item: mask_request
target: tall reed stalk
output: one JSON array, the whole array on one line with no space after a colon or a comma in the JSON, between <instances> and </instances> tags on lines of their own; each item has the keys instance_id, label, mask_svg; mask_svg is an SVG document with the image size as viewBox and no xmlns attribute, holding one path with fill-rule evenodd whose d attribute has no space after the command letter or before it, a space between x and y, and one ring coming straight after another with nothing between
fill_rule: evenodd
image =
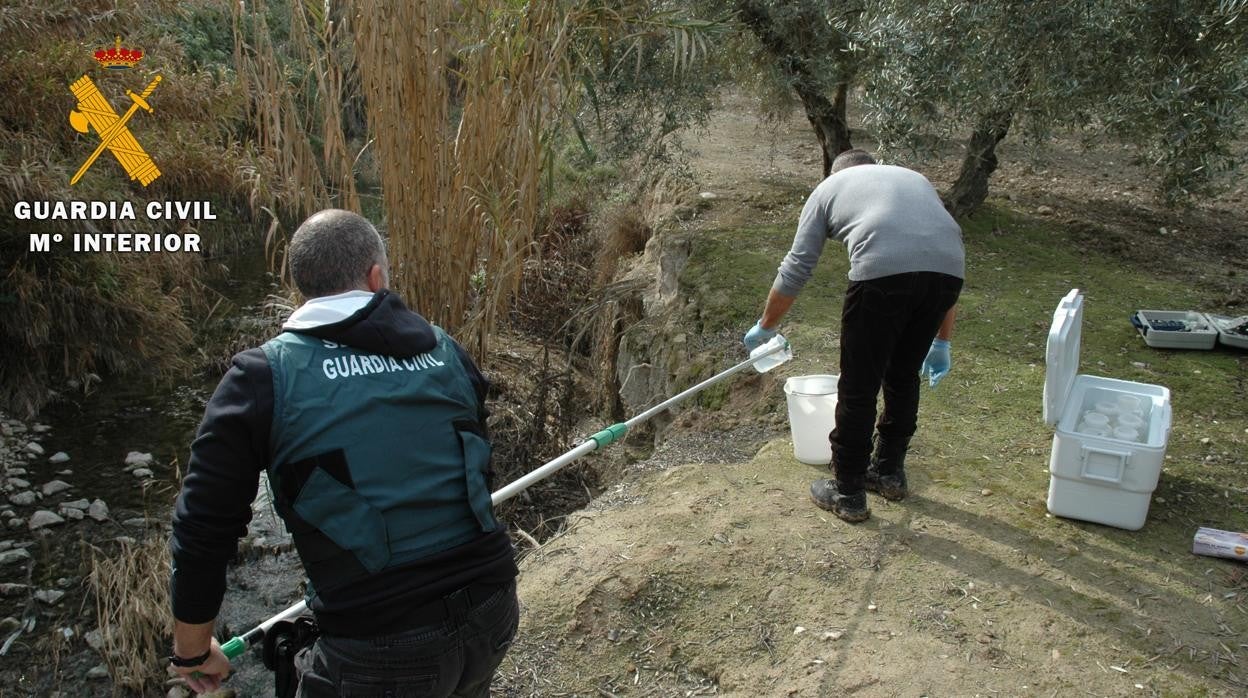
<instances>
[{"instance_id":1,"label":"tall reed stalk","mask_svg":"<svg viewBox=\"0 0 1248 698\"><path fill-rule=\"evenodd\" d=\"M308 68L301 80L292 80L278 55L268 20L270 11L265 0L231 3L237 79L248 97L249 119L255 133L254 144L274 168L266 185L257 188L264 193L252 206L273 211L280 207L302 218L330 205L359 211L359 201L354 181L352 157L348 151L342 125L344 67L342 57L351 55L339 44L345 33L325 12L324 6L317 4L315 13L301 0L290 2L290 51ZM312 139L316 134L321 142L319 155Z\"/></svg>"},{"instance_id":2,"label":"tall reed stalk","mask_svg":"<svg viewBox=\"0 0 1248 698\"><path fill-rule=\"evenodd\" d=\"M539 186L547 152L547 140L560 106L560 82L569 43L569 22L556 1L506 5L478 0L410 2L403 0L356 0L355 46L380 164L393 273L392 285L428 317L464 339L479 358L485 355L488 338L517 290L524 259L530 254L541 203Z\"/></svg>"}]
</instances>

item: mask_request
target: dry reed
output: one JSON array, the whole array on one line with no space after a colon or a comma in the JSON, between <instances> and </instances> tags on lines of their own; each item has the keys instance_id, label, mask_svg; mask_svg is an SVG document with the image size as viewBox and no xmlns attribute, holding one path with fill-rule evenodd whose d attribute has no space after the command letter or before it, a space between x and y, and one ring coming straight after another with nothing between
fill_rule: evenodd
<instances>
[{"instance_id":1,"label":"dry reed","mask_svg":"<svg viewBox=\"0 0 1248 698\"><path fill-rule=\"evenodd\" d=\"M115 694L125 690L140 692L156 688L163 683L162 658L167 655L169 629L173 625L168 586L171 570L166 542L158 537L137 543L119 542L120 550L107 553L96 548L91 548L88 583L96 601L97 622L104 644L102 654L114 682Z\"/></svg>"},{"instance_id":2,"label":"dry reed","mask_svg":"<svg viewBox=\"0 0 1248 698\"><path fill-rule=\"evenodd\" d=\"M234 61L240 87L249 96L248 117L255 131L254 145L273 166L273 172L257 173L255 179L265 196L252 200L253 209L274 212L284 208L303 218L330 205L359 211L359 201L354 182L353 157L349 154L342 124L344 72L351 53L340 48L344 30L320 7L315 15L304 2L291 2L289 47L294 56L305 63L311 86L289 79L268 23L269 9L264 0L247 3L231 3L235 44ZM312 140L320 113L320 155Z\"/></svg>"},{"instance_id":3,"label":"dry reed","mask_svg":"<svg viewBox=\"0 0 1248 698\"><path fill-rule=\"evenodd\" d=\"M432 0L420 3L359 0L354 24L355 42L372 130L376 134L395 286L428 317L465 338L476 355L485 357L487 340L518 288L523 262L529 256L542 200L539 189L551 129L560 105L560 82L568 45L569 24L558 3L532 3L509 7L478 0Z\"/></svg>"}]
</instances>

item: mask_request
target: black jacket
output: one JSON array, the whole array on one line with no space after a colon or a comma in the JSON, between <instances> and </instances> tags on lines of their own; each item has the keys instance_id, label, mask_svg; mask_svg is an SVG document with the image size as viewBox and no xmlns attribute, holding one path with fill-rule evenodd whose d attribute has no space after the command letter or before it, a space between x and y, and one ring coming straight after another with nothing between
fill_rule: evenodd
<instances>
[{"instance_id":1,"label":"black jacket","mask_svg":"<svg viewBox=\"0 0 1248 698\"><path fill-rule=\"evenodd\" d=\"M263 350L257 348L238 353L210 400L191 450L188 471L175 506L171 547L174 571L170 582L174 618L187 623L204 623L216 618L224 596L227 565L236 554L238 541L247 531L260 473L271 463L270 438L273 402L272 373ZM517 575L512 548L504 526L471 542L405 566L383 572L332 595L319 594L309 603L324 633L366 638L412 628L421 607L469 584L507 584ZM431 325L421 316L405 307L397 296L382 289L365 306L346 319L299 332L362 350L406 359L431 350L437 342ZM483 407L488 384L462 347L455 346ZM484 406L480 418L485 426Z\"/></svg>"}]
</instances>

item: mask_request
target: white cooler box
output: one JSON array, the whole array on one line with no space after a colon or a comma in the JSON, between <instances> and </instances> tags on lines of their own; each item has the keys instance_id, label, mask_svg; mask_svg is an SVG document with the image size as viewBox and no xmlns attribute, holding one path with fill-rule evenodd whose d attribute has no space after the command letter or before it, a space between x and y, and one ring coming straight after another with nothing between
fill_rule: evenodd
<instances>
[{"instance_id":1,"label":"white cooler box","mask_svg":"<svg viewBox=\"0 0 1248 698\"><path fill-rule=\"evenodd\" d=\"M1055 427L1050 466L1051 475L1047 506L1052 514L1133 530L1142 528L1160 475L1171 426L1170 391L1163 386L1078 374L1084 297L1076 288L1064 297L1055 312L1047 343L1043 412L1045 422Z\"/></svg>"}]
</instances>

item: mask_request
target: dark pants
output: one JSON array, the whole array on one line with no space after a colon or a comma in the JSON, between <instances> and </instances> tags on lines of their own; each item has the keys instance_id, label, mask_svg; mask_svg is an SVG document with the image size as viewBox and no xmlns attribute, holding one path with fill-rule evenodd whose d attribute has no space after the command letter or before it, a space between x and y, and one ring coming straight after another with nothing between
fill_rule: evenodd
<instances>
[{"instance_id":1,"label":"dark pants","mask_svg":"<svg viewBox=\"0 0 1248 698\"><path fill-rule=\"evenodd\" d=\"M872 443L873 424L878 430L881 443L900 444L902 449L916 429L919 394L919 371L947 311L955 304L964 282L956 277L932 272L914 272L849 283L843 303L840 368L835 428L830 434L836 478L841 492L852 493L862 491ZM876 399L883 387L884 410L876 426Z\"/></svg>"},{"instance_id":2,"label":"dark pants","mask_svg":"<svg viewBox=\"0 0 1248 698\"><path fill-rule=\"evenodd\" d=\"M472 599L464 589L444 599L449 617L443 622L383 637L364 639L321 636L314 645L302 651L295 660L301 676L298 695L302 698L377 698L488 697L491 680L513 639L518 625L519 609L514 582L481 599Z\"/></svg>"}]
</instances>

